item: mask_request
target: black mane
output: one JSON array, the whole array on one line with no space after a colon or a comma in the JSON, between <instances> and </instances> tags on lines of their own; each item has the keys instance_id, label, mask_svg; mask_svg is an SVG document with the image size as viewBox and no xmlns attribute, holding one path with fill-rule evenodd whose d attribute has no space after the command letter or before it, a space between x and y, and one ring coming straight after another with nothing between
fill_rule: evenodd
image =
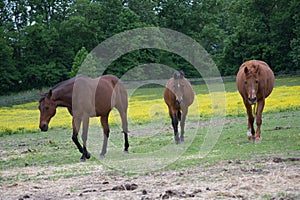
<instances>
[{"instance_id":1,"label":"black mane","mask_svg":"<svg viewBox=\"0 0 300 200\"><path fill-rule=\"evenodd\" d=\"M72 78L58 83L49 90L49 91L52 90L56 89L57 88L64 84L71 82L74 82L75 80L78 76ZM49 92L42 94L39 100L39 103L43 101L47 96ZM81 76L80 74L79 76Z\"/></svg>"}]
</instances>

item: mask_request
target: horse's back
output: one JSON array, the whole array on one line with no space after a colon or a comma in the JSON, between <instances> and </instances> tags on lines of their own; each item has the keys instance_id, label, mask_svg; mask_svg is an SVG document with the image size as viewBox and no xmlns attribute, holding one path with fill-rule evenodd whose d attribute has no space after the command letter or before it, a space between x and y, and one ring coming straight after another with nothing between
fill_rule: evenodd
<instances>
[{"instance_id":1,"label":"horse's back","mask_svg":"<svg viewBox=\"0 0 300 200\"><path fill-rule=\"evenodd\" d=\"M250 68L257 65L258 69L257 73L260 84L260 90L265 92L264 93L264 97L268 97L271 93L273 89L274 85L274 81L275 79L274 74L272 70L266 62L258 60L251 60L244 62L240 67L236 77L236 84L239 92L243 97L244 93L244 83L246 80L246 75L244 71L246 67Z\"/></svg>"},{"instance_id":2,"label":"horse's back","mask_svg":"<svg viewBox=\"0 0 300 200\"><path fill-rule=\"evenodd\" d=\"M114 106L115 107L120 111L126 111L128 106L128 99L126 90L124 85L121 81L120 79L113 75L104 75L99 78L99 84L98 84L96 101L100 104L102 104L102 107L109 107L111 110Z\"/></svg>"},{"instance_id":3,"label":"horse's back","mask_svg":"<svg viewBox=\"0 0 300 200\"><path fill-rule=\"evenodd\" d=\"M172 85L174 80L172 79L174 78L171 78L167 81L166 86L166 87L164 91L164 99L165 103L169 106L173 103L171 102L175 102L176 98L174 93L172 91Z\"/></svg>"},{"instance_id":4,"label":"horse's back","mask_svg":"<svg viewBox=\"0 0 300 200\"><path fill-rule=\"evenodd\" d=\"M265 90L265 97L268 97L271 93L273 89L275 80L275 77L273 72L269 66L265 63L265 65L261 65L262 70L261 68L260 76L262 77L262 81L264 81L264 85L265 84L263 89Z\"/></svg>"},{"instance_id":5,"label":"horse's back","mask_svg":"<svg viewBox=\"0 0 300 200\"><path fill-rule=\"evenodd\" d=\"M102 77L105 80L109 81L113 89L111 95L112 99L111 100L112 107L116 107L119 111L126 111L128 106L128 97L126 89L124 85L120 79L113 75L106 75Z\"/></svg>"},{"instance_id":6,"label":"horse's back","mask_svg":"<svg viewBox=\"0 0 300 200\"><path fill-rule=\"evenodd\" d=\"M184 95L185 99L186 105L189 106L193 103L194 99L194 91L190 82L186 79L186 88L185 90L186 94Z\"/></svg>"},{"instance_id":7,"label":"horse's back","mask_svg":"<svg viewBox=\"0 0 300 200\"><path fill-rule=\"evenodd\" d=\"M264 93L265 98L269 96L271 93L273 89L274 85L275 77L273 72L267 63L263 61L257 60L256 62L260 63L259 64L259 81L263 84L260 84L260 90L265 92Z\"/></svg>"},{"instance_id":8,"label":"horse's back","mask_svg":"<svg viewBox=\"0 0 300 200\"><path fill-rule=\"evenodd\" d=\"M83 113L92 117L95 116L103 116L107 115L113 107L118 106L122 103L122 106L127 108L128 102L127 98L127 94L124 86L116 76L110 75L105 75L94 79L84 76L78 76L75 82L73 92L73 106L79 115L82 115Z\"/></svg>"},{"instance_id":9,"label":"horse's back","mask_svg":"<svg viewBox=\"0 0 300 200\"><path fill-rule=\"evenodd\" d=\"M73 88L72 99L72 109L75 116L80 116L85 115L94 116L95 114L95 102L96 86L92 79L88 77L81 75L76 77Z\"/></svg>"}]
</instances>

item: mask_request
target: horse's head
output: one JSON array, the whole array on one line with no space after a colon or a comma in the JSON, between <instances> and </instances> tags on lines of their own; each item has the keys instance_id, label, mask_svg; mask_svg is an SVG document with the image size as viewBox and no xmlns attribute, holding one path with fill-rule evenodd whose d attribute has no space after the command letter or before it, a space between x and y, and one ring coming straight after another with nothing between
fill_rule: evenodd
<instances>
[{"instance_id":1,"label":"horse's head","mask_svg":"<svg viewBox=\"0 0 300 200\"><path fill-rule=\"evenodd\" d=\"M181 103L183 99L184 89L185 83L184 76L184 72L182 71L176 71L173 76L174 79L173 92L174 93L176 98L176 102L177 104L181 104Z\"/></svg>"},{"instance_id":2,"label":"horse's head","mask_svg":"<svg viewBox=\"0 0 300 200\"><path fill-rule=\"evenodd\" d=\"M52 90L49 91L49 92L45 94L41 94L41 96L39 102L39 107L38 107L40 111L40 122L39 127L41 130L42 131L47 131L48 129L48 125L50 121L51 118L55 115L57 106L53 100L51 99L52 95Z\"/></svg>"},{"instance_id":3,"label":"horse's head","mask_svg":"<svg viewBox=\"0 0 300 200\"><path fill-rule=\"evenodd\" d=\"M257 95L259 82L259 77L258 79L259 73L259 67L255 62L251 62L251 64L246 66L245 66L244 70L245 76L244 84L247 94L248 98L248 102L252 105L256 103L257 99Z\"/></svg>"}]
</instances>

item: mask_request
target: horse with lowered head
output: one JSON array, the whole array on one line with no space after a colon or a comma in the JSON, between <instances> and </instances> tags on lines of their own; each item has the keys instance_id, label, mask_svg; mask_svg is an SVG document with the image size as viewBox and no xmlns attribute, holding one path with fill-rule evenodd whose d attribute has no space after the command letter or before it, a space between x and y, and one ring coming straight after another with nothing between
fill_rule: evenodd
<instances>
[{"instance_id":1,"label":"horse with lowered head","mask_svg":"<svg viewBox=\"0 0 300 200\"><path fill-rule=\"evenodd\" d=\"M169 113L171 120L174 132L174 137L176 145L177 144L184 141L184 132L185 122L188 111L188 107L193 103L194 99L194 91L190 83L184 76L184 75L183 71L176 71L173 76L173 77L168 80L166 84L166 87L164 93L164 100L168 107ZM178 128L178 124L180 120L181 133L179 138ZM181 113L182 110L182 115Z\"/></svg>"},{"instance_id":2,"label":"horse with lowered head","mask_svg":"<svg viewBox=\"0 0 300 200\"><path fill-rule=\"evenodd\" d=\"M245 62L241 65L237 74L236 81L237 87L239 92L243 99L244 104L247 110L248 120L248 130L247 135L249 140L251 139L257 143L262 140L261 135L262 114L265 104L265 100L271 93L273 89L274 85L274 80L275 78L273 72L266 62L256 60L251 60ZM253 124L256 116L256 123L257 127L256 134Z\"/></svg>"},{"instance_id":3,"label":"horse with lowered head","mask_svg":"<svg viewBox=\"0 0 300 200\"><path fill-rule=\"evenodd\" d=\"M39 126L42 131L47 131L50 120L55 115L57 106L66 107L72 116L72 122L73 134L72 139L78 149L82 154L81 161L84 161L90 158L90 154L87 150L86 146L89 123L89 117L96 117L100 116L100 119L103 129L104 136L102 150L99 157L104 157L107 150L107 143L110 131L109 128L108 119L110 111L115 107L119 111L121 119L125 142L124 152L128 152L129 145L128 140L128 133L127 112L128 102L127 93L125 88L118 78L112 75L107 75L94 79L81 75L59 83L46 93L41 95L39 102L40 118L40 122ZM83 145L82 147L78 140L78 134L82 122L82 139Z\"/></svg>"}]
</instances>

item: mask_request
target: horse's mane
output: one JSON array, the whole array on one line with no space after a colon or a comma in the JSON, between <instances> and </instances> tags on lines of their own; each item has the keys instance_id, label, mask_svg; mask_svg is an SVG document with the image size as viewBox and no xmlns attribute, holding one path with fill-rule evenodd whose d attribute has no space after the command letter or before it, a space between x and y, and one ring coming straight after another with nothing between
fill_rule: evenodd
<instances>
[{"instance_id":1,"label":"horse's mane","mask_svg":"<svg viewBox=\"0 0 300 200\"><path fill-rule=\"evenodd\" d=\"M51 90L53 90L61 86L62 85L66 84L71 82L71 83L75 82L75 79L79 76L74 77L72 78L58 83L54 86L53 86Z\"/></svg>"},{"instance_id":2,"label":"horse's mane","mask_svg":"<svg viewBox=\"0 0 300 200\"><path fill-rule=\"evenodd\" d=\"M72 78L58 83L49 90L50 91L55 89L61 86L61 85L65 85L66 84L75 82L75 80L78 76L76 76ZM42 102L47 96L49 92L42 94L41 95L39 102ZM78 75L80 76L82 75Z\"/></svg>"}]
</instances>

